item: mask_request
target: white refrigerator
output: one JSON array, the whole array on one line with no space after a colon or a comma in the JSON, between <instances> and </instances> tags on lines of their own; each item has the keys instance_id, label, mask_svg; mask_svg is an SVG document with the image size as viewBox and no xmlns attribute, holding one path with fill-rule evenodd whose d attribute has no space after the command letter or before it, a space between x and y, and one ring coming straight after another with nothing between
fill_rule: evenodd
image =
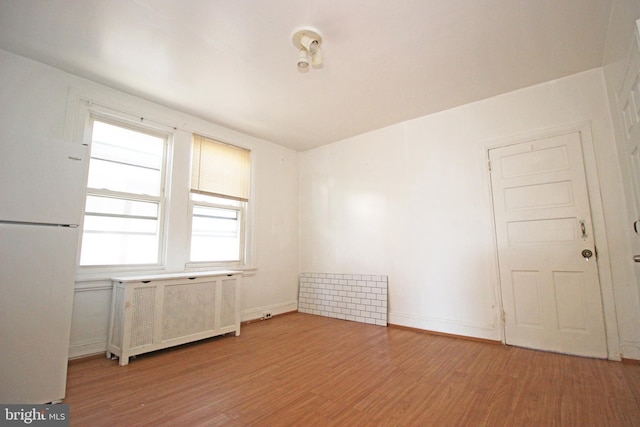
<instances>
[{"instance_id":1,"label":"white refrigerator","mask_svg":"<svg viewBox=\"0 0 640 427\"><path fill-rule=\"evenodd\" d=\"M79 241L79 225L82 217L89 153L87 146L34 137L10 138L4 135L0 139L0 403L38 404L62 401L65 395L72 308Z\"/></svg>"}]
</instances>

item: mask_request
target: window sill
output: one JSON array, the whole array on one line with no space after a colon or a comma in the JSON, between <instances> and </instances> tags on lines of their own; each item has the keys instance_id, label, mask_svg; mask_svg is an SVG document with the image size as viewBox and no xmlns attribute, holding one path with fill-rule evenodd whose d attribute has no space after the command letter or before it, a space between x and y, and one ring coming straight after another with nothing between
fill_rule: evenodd
<instances>
[{"instance_id":1,"label":"window sill","mask_svg":"<svg viewBox=\"0 0 640 427\"><path fill-rule=\"evenodd\" d=\"M110 281L113 277L120 276L151 275L160 274L179 273L203 271L225 271L230 270L237 271L241 271L243 277L254 277L257 271L257 267L241 266L226 266L228 267L217 266L216 268L201 266L196 267L192 265L188 265L183 271L167 271L166 269L150 268L149 266L143 267L126 267L114 269L107 271L103 270L99 271L83 271L80 268L76 276L76 283L85 283ZM95 285L89 285L92 289Z\"/></svg>"},{"instance_id":2,"label":"window sill","mask_svg":"<svg viewBox=\"0 0 640 427\"><path fill-rule=\"evenodd\" d=\"M78 267L76 274L76 282L89 282L109 280L113 277L116 276L132 274L160 274L170 272L160 265L132 265L128 266L124 265L122 266L108 266L100 267L96 266Z\"/></svg>"},{"instance_id":3,"label":"window sill","mask_svg":"<svg viewBox=\"0 0 640 427\"><path fill-rule=\"evenodd\" d=\"M250 277L255 276L257 271L257 267L248 266L242 265L217 265L213 266L209 264L210 265L206 265L195 263L189 263L185 265L185 271L205 271L228 270L241 271L244 278L245 277Z\"/></svg>"}]
</instances>

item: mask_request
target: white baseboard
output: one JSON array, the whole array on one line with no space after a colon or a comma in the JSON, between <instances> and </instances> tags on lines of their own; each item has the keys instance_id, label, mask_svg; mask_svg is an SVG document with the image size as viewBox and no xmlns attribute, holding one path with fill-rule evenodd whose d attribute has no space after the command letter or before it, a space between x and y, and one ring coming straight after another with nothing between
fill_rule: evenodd
<instances>
[{"instance_id":1,"label":"white baseboard","mask_svg":"<svg viewBox=\"0 0 640 427\"><path fill-rule=\"evenodd\" d=\"M501 333L493 326L481 326L453 320L428 317L403 313L391 312L388 316L388 322L391 324L447 334L471 337L495 341L502 341Z\"/></svg>"},{"instance_id":2,"label":"white baseboard","mask_svg":"<svg viewBox=\"0 0 640 427\"><path fill-rule=\"evenodd\" d=\"M106 348L107 344L106 339L102 340L97 340L95 341L71 344L69 350L69 359L73 359L97 354L102 353L106 355Z\"/></svg>"},{"instance_id":3,"label":"white baseboard","mask_svg":"<svg viewBox=\"0 0 640 427\"><path fill-rule=\"evenodd\" d=\"M265 313L269 313L273 316L274 315L282 314L298 310L298 301L292 301L290 302L277 304L260 307L253 308L241 311L241 322L249 321L259 319L263 317Z\"/></svg>"},{"instance_id":4,"label":"white baseboard","mask_svg":"<svg viewBox=\"0 0 640 427\"><path fill-rule=\"evenodd\" d=\"M640 344L636 343L626 342L622 342L620 346L621 356L624 359L629 359L640 360Z\"/></svg>"}]
</instances>

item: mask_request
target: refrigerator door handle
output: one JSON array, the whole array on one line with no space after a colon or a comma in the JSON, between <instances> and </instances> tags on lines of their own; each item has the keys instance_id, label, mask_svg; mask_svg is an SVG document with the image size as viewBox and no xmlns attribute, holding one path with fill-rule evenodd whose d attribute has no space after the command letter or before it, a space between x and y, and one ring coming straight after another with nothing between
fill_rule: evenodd
<instances>
[{"instance_id":1,"label":"refrigerator door handle","mask_svg":"<svg viewBox=\"0 0 640 427\"><path fill-rule=\"evenodd\" d=\"M26 225L31 226L54 227L62 227L73 228L77 228L80 226L77 224L62 224L54 223L38 222L20 221L4 220L0 220L0 224L13 225Z\"/></svg>"}]
</instances>

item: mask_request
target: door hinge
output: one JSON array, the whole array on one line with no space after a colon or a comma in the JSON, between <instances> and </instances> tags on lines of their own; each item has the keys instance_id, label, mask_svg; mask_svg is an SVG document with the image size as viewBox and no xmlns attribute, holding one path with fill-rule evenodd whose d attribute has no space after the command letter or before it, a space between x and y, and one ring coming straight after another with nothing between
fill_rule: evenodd
<instances>
[{"instance_id":1,"label":"door hinge","mask_svg":"<svg viewBox=\"0 0 640 427\"><path fill-rule=\"evenodd\" d=\"M491 161L488 161L488 168L489 172L492 172L492 168Z\"/></svg>"},{"instance_id":2,"label":"door hinge","mask_svg":"<svg viewBox=\"0 0 640 427\"><path fill-rule=\"evenodd\" d=\"M504 324L506 322L505 318L506 320L506 313L504 309L501 312L501 319Z\"/></svg>"}]
</instances>

